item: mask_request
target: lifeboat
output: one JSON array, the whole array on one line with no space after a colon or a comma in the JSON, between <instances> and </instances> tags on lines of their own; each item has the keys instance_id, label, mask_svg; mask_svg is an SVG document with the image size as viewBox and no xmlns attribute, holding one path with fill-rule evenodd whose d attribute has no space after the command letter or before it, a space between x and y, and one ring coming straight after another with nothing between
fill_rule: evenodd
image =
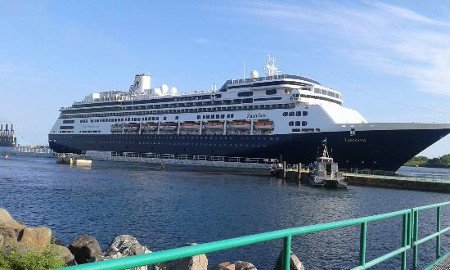
<instances>
[{"instance_id":1,"label":"lifeboat","mask_svg":"<svg viewBox=\"0 0 450 270\"><path fill-rule=\"evenodd\" d=\"M217 130L223 130L224 126L224 123L219 121L210 121L205 123L205 127L206 129Z\"/></svg>"},{"instance_id":2,"label":"lifeboat","mask_svg":"<svg viewBox=\"0 0 450 270\"><path fill-rule=\"evenodd\" d=\"M270 131L274 129L274 122L270 120L266 119L262 120L258 120L254 122L254 129L257 130L266 131Z\"/></svg>"},{"instance_id":3,"label":"lifeboat","mask_svg":"<svg viewBox=\"0 0 450 270\"><path fill-rule=\"evenodd\" d=\"M235 120L228 123L228 127L229 129L242 130L250 130L251 126L251 122L247 120Z\"/></svg>"},{"instance_id":4,"label":"lifeboat","mask_svg":"<svg viewBox=\"0 0 450 270\"><path fill-rule=\"evenodd\" d=\"M140 128L140 124L139 123L135 123L131 122L133 123L128 123L124 124L123 128L124 130L124 132L129 133L133 133L138 132Z\"/></svg>"},{"instance_id":5,"label":"lifeboat","mask_svg":"<svg viewBox=\"0 0 450 270\"><path fill-rule=\"evenodd\" d=\"M153 131L157 130L158 126L158 124L154 122L146 122L141 125L142 131Z\"/></svg>"},{"instance_id":6,"label":"lifeboat","mask_svg":"<svg viewBox=\"0 0 450 270\"><path fill-rule=\"evenodd\" d=\"M169 131L173 131L177 130L178 126L179 125L175 122L164 122L166 123L161 123L160 128L162 130Z\"/></svg>"},{"instance_id":7,"label":"lifeboat","mask_svg":"<svg viewBox=\"0 0 450 270\"><path fill-rule=\"evenodd\" d=\"M190 122L182 122L180 125L180 129L183 130L199 130L200 126L200 123L198 122L192 121L188 121Z\"/></svg>"}]
</instances>

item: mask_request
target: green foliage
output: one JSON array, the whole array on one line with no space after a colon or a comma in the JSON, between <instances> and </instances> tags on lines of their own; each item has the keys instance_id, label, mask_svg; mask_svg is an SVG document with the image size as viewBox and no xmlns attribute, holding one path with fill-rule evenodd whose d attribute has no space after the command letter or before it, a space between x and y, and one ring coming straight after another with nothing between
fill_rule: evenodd
<instances>
[{"instance_id":1,"label":"green foliage","mask_svg":"<svg viewBox=\"0 0 450 270\"><path fill-rule=\"evenodd\" d=\"M445 155L440 158L443 164L446 164L450 166L450 154L446 154L448 155Z\"/></svg>"},{"instance_id":2,"label":"green foliage","mask_svg":"<svg viewBox=\"0 0 450 270\"><path fill-rule=\"evenodd\" d=\"M17 248L13 248L12 250L7 253L3 252L0 252L0 270L44 270L56 268L65 266L64 262L57 254L53 249L49 248L42 252L38 252L33 250L29 250L25 252L20 252Z\"/></svg>"},{"instance_id":3,"label":"green foliage","mask_svg":"<svg viewBox=\"0 0 450 270\"><path fill-rule=\"evenodd\" d=\"M436 158L428 159L427 157L423 156L418 156L414 157L410 160L405 163L406 166L410 166L429 167L450 167L450 154L449 154Z\"/></svg>"}]
</instances>

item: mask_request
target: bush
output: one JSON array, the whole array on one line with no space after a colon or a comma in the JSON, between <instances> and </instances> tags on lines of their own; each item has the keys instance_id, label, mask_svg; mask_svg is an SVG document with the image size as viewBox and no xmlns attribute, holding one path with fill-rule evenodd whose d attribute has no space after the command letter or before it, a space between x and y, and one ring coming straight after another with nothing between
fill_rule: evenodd
<instances>
[{"instance_id":1,"label":"bush","mask_svg":"<svg viewBox=\"0 0 450 270\"><path fill-rule=\"evenodd\" d=\"M56 268L65 266L64 262L56 253L53 249L49 248L41 252L31 250L24 252L19 252L16 247L7 253L3 252L0 252L0 270L44 270Z\"/></svg>"}]
</instances>

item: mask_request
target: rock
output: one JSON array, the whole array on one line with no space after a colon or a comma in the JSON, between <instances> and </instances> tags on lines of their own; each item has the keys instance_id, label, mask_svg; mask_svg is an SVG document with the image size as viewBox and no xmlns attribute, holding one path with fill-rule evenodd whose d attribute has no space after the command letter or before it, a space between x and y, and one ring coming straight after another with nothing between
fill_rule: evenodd
<instances>
[{"instance_id":1,"label":"rock","mask_svg":"<svg viewBox=\"0 0 450 270\"><path fill-rule=\"evenodd\" d=\"M237 261L233 264L235 264L235 270L257 270L257 268L251 263L249 262Z\"/></svg>"},{"instance_id":2,"label":"rock","mask_svg":"<svg viewBox=\"0 0 450 270\"><path fill-rule=\"evenodd\" d=\"M215 268L215 270L235 270L236 268L235 264L231 264L230 262L225 262L218 264Z\"/></svg>"},{"instance_id":3,"label":"rock","mask_svg":"<svg viewBox=\"0 0 450 270\"><path fill-rule=\"evenodd\" d=\"M100 256L102 256L102 252L98 241L94 237L87 235L77 237L71 244L70 244L68 248L74 256L77 263L80 264L97 261Z\"/></svg>"},{"instance_id":4,"label":"rock","mask_svg":"<svg viewBox=\"0 0 450 270\"><path fill-rule=\"evenodd\" d=\"M52 230L46 227L27 227L20 232L18 238L18 243L25 246L30 247L38 251L41 251L48 247L52 238Z\"/></svg>"},{"instance_id":5,"label":"rock","mask_svg":"<svg viewBox=\"0 0 450 270\"><path fill-rule=\"evenodd\" d=\"M0 224L5 223L14 219L12 217L6 209L2 208L0 208Z\"/></svg>"},{"instance_id":6,"label":"rock","mask_svg":"<svg viewBox=\"0 0 450 270\"><path fill-rule=\"evenodd\" d=\"M3 235L0 234L0 251L4 250L3 249L4 239Z\"/></svg>"},{"instance_id":7,"label":"rock","mask_svg":"<svg viewBox=\"0 0 450 270\"><path fill-rule=\"evenodd\" d=\"M136 238L130 235L119 235L109 245L107 250L104 255L99 258L99 261L107 260L136 255L143 254L152 253L147 247L142 245L138 242ZM146 266L141 267L133 268L131 269L138 270L145 270L153 268Z\"/></svg>"},{"instance_id":8,"label":"rock","mask_svg":"<svg viewBox=\"0 0 450 270\"><path fill-rule=\"evenodd\" d=\"M155 269L158 270L207 270L208 262L208 260L205 254L202 254L194 256L185 258L156 265L155 264ZM186 245L198 245L195 243L190 243Z\"/></svg>"},{"instance_id":9,"label":"rock","mask_svg":"<svg viewBox=\"0 0 450 270\"><path fill-rule=\"evenodd\" d=\"M12 217L6 209L0 208L0 227L4 227L9 228L16 230L16 233L18 233L26 227L23 223L20 222L13 219Z\"/></svg>"},{"instance_id":10,"label":"rock","mask_svg":"<svg viewBox=\"0 0 450 270\"><path fill-rule=\"evenodd\" d=\"M58 254L59 257L63 259L63 260L68 266L75 265L77 264L75 260L75 257L67 247L59 245L52 245L52 247L54 250L56 254Z\"/></svg>"},{"instance_id":11,"label":"rock","mask_svg":"<svg viewBox=\"0 0 450 270\"><path fill-rule=\"evenodd\" d=\"M291 251L290 254L290 269L295 270L305 270L305 268L304 266L298 257ZM281 252L276 263L276 265L275 269L277 270L281 270L282 268L282 254Z\"/></svg>"},{"instance_id":12,"label":"rock","mask_svg":"<svg viewBox=\"0 0 450 270\"><path fill-rule=\"evenodd\" d=\"M18 235L15 229L14 229L7 227L3 227L3 225L0 225L0 234L2 238L2 242L0 246L0 250L5 247L17 245L17 239Z\"/></svg>"}]
</instances>

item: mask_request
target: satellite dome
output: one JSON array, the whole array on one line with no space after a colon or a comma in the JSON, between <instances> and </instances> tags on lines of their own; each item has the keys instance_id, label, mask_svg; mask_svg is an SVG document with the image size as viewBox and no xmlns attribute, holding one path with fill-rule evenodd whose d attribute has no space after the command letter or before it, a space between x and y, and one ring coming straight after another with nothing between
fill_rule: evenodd
<instances>
[{"instance_id":1,"label":"satellite dome","mask_svg":"<svg viewBox=\"0 0 450 270\"><path fill-rule=\"evenodd\" d=\"M162 84L160 88L161 89L161 93L164 95L165 95L169 92L169 88L167 84Z\"/></svg>"},{"instance_id":2,"label":"satellite dome","mask_svg":"<svg viewBox=\"0 0 450 270\"><path fill-rule=\"evenodd\" d=\"M172 87L170 90L170 95L177 95L178 93L178 91L176 87Z\"/></svg>"},{"instance_id":3,"label":"satellite dome","mask_svg":"<svg viewBox=\"0 0 450 270\"><path fill-rule=\"evenodd\" d=\"M255 79L259 77L259 72L255 70L252 70L250 73L250 77L253 79Z\"/></svg>"}]
</instances>

